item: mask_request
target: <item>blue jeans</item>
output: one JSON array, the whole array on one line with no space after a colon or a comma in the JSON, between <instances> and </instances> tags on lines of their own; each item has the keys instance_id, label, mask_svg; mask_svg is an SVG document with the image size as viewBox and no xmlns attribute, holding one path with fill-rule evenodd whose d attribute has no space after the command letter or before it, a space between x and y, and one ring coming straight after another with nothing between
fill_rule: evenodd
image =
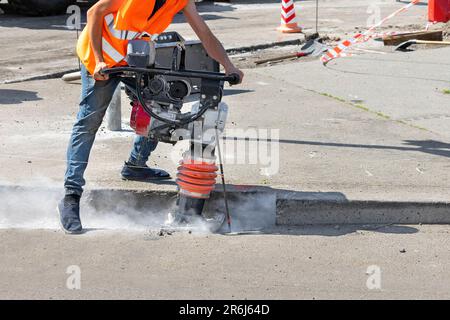
<instances>
[{"instance_id":1,"label":"blue jeans","mask_svg":"<svg viewBox=\"0 0 450 320\"><path fill-rule=\"evenodd\" d=\"M106 81L95 81L82 65L81 75L82 81L82 88L78 114L77 119L73 127L72 132L67 151L67 167L64 185L67 194L74 194L81 195L85 184L84 173L88 164L89 156L97 132L101 124L108 106L116 89L120 82L120 78L111 78ZM146 163L151 153L157 146L157 141L140 136L136 136L132 150L128 162L138 166L145 166Z\"/></svg>"}]
</instances>

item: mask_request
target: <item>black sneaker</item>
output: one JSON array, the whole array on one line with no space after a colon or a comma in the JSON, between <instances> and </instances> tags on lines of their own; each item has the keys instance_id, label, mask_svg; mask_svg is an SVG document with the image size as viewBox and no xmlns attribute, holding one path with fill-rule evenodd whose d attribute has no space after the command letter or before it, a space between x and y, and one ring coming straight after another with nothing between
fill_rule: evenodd
<instances>
[{"instance_id":1,"label":"black sneaker","mask_svg":"<svg viewBox=\"0 0 450 320\"><path fill-rule=\"evenodd\" d=\"M60 202L57 207L60 217L60 223L63 230L65 232L68 234L78 234L82 233L82 226L79 215L80 201L80 197L76 195L66 195Z\"/></svg>"},{"instance_id":2,"label":"black sneaker","mask_svg":"<svg viewBox=\"0 0 450 320\"><path fill-rule=\"evenodd\" d=\"M125 162L124 166L121 172L122 180L129 180L145 182L150 181L171 179L170 174L163 170L150 168L147 166L136 166L129 163Z\"/></svg>"}]
</instances>

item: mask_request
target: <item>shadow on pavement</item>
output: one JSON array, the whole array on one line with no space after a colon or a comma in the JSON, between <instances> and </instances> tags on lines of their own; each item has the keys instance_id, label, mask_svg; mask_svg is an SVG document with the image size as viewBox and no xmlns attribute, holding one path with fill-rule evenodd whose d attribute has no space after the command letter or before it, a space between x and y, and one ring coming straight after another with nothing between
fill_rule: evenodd
<instances>
[{"instance_id":1,"label":"shadow on pavement","mask_svg":"<svg viewBox=\"0 0 450 320\"><path fill-rule=\"evenodd\" d=\"M405 145L416 146L414 147L391 146L383 145L358 144L323 142L300 140L281 139L279 140L263 140L266 142L278 142L284 144L309 145L332 147L357 148L388 150L409 151L426 153L438 156L450 157L450 144L434 140L404 140ZM262 139L234 137L224 136L223 140L235 140L259 141Z\"/></svg>"},{"instance_id":2,"label":"shadow on pavement","mask_svg":"<svg viewBox=\"0 0 450 320\"><path fill-rule=\"evenodd\" d=\"M37 96L37 92L33 91L20 90L6 89L0 89L0 105L3 104L19 104L25 101L38 101L43 99Z\"/></svg>"},{"instance_id":3,"label":"shadow on pavement","mask_svg":"<svg viewBox=\"0 0 450 320\"><path fill-rule=\"evenodd\" d=\"M321 225L316 225L312 226L280 226L270 229L265 230L258 235L282 235L305 236L319 236L336 237L359 232L374 232L390 234L414 234L420 231L418 229L410 226L398 225L343 225L339 226Z\"/></svg>"},{"instance_id":4,"label":"shadow on pavement","mask_svg":"<svg viewBox=\"0 0 450 320\"><path fill-rule=\"evenodd\" d=\"M254 90L242 89L225 89L223 95L224 96L229 96L242 94L247 93L254 92Z\"/></svg>"},{"instance_id":5,"label":"shadow on pavement","mask_svg":"<svg viewBox=\"0 0 450 320\"><path fill-rule=\"evenodd\" d=\"M447 143L434 140L404 140L405 144L420 147L418 148L414 148L414 150L435 155L443 156L446 157L450 157L450 143Z\"/></svg>"}]
</instances>

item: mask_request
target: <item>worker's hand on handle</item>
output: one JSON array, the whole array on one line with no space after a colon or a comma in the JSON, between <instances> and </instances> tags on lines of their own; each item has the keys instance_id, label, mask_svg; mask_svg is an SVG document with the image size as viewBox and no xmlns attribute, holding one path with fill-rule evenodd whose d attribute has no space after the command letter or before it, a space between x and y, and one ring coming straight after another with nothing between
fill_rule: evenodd
<instances>
[{"instance_id":1,"label":"worker's hand on handle","mask_svg":"<svg viewBox=\"0 0 450 320\"><path fill-rule=\"evenodd\" d=\"M236 83L234 84L241 84L243 80L244 76L244 73L233 65L225 69L227 75L237 75L239 77L239 81Z\"/></svg>"},{"instance_id":2,"label":"worker's hand on handle","mask_svg":"<svg viewBox=\"0 0 450 320\"><path fill-rule=\"evenodd\" d=\"M101 72L102 70L107 68L107 67L106 63L102 62L98 62L96 65L93 76L95 80L100 81L104 81L109 79L109 76L104 74Z\"/></svg>"}]
</instances>

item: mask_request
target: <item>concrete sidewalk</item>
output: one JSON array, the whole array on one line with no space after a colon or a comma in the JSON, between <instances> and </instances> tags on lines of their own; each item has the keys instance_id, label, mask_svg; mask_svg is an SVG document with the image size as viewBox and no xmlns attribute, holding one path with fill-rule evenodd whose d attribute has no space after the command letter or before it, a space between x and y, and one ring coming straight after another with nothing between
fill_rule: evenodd
<instances>
[{"instance_id":1,"label":"concrete sidewalk","mask_svg":"<svg viewBox=\"0 0 450 320\"><path fill-rule=\"evenodd\" d=\"M267 68L255 71L265 75L270 75L274 79L309 90L342 100L381 116L435 133L440 137L434 146L431 141L420 145L423 149L442 149L436 152L448 156L445 150L449 150L450 129L449 125L450 115L450 95L448 91L450 87L450 47L421 49L411 52L357 54L348 58L342 58L331 61L326 67L315 61Z\"/></svg>"}]
</instances>

